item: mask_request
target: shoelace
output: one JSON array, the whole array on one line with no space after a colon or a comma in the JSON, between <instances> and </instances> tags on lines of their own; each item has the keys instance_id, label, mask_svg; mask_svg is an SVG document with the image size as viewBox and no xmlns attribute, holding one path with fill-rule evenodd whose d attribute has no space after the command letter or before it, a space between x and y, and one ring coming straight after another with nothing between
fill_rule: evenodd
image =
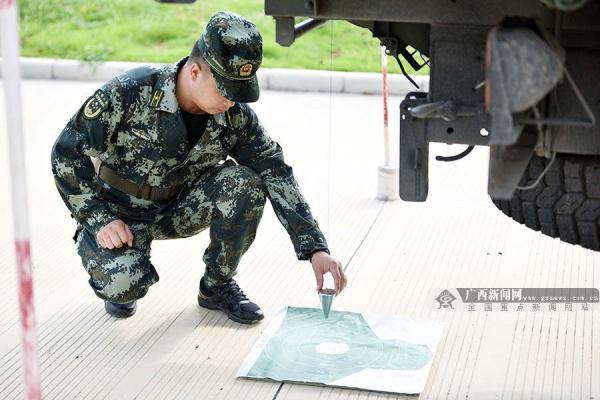
<instances>
[{"instance_id":1,"label":"shoelace","mask_svg":"<svg viewBox=\"0 0 600 400\"><path fill-rule=\"evenodd\" d=\"M243 301L248 299L235 280L232 279L219 287L219 291L224 295L233 298L237 302Z\"/></svg>"}]
</instances>

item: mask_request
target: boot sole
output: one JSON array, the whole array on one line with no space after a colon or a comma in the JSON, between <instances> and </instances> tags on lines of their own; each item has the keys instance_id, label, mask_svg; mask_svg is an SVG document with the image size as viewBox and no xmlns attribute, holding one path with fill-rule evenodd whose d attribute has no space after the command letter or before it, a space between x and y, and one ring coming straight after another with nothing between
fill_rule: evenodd
<instances>
[{"instance_id":1,"label":"boot sole","mask_svg":"<svg viewBox=\"0 0 600 400\"><path fill-rule=\"evenodd\" d=\"M128 318L132 316L136 313L137 307L133 309L133 311L132 312L114 313L109 311L106 305L105 306L105 311L111 316L119 319L123 319Z\"/></svg>"},{"instance_id":2,"label":"boot sole","mask_svg":"<svg viewBox=\"0 0 600 400\"><path fill-rule=\"evenodd\" d=\"M229 319L239 323L249 325L256 324L264 318L264 315L259 318L252 320L242 319L231 314L227 310L220 306L209 302L205 301L202 297L198 296L198 303L201 307L212 310L218 310L222 311L226 314Z\"/></svg>"}]
</instances>

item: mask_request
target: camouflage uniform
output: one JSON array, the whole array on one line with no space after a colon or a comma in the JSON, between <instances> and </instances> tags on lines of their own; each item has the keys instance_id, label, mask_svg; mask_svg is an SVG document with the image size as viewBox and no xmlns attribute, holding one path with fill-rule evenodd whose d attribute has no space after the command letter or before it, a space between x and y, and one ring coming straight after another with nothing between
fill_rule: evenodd
<instances>
[{"instance_id":1,"label":"camouflage uniform","mask_svg":"<svg viewBox=\"0 0 600 400\"><path fill-rule=\"evenodd\" d=\"M298 258L305 261L316 250L327 250L327 243L301 193L290 166L285 163L281 147L269 137L253 110L246 103L238 103L226 112L211 116L203 135L193 148L189 148L186 129L176 97L175 89L178 67L188 59L184 58L179 63L161 68L143 67L124 72L104 85L90 97L68 123L52 147L52 168L60 195L78 223L75 239L92 287L99 297L117 303L124 303L143 297L151 285L158 281L158 275L150 260L151 240L188 237L210 227L210 243L203 258L206 265L205 279L211 286L232 278L242 256L252 243L263 211L265 199L269 198L278 218L289 234ZM135 184L162 187L181 186L175 200L150 201L117 190L97 176L90 157L97 158L106 166ZM133 245L111 250L102 248L96 240L97 231L115 219L121 219L129 226L134 236ZM254 79L257 66L251 64L249 77Z\"/></svg>"}]
</instances>

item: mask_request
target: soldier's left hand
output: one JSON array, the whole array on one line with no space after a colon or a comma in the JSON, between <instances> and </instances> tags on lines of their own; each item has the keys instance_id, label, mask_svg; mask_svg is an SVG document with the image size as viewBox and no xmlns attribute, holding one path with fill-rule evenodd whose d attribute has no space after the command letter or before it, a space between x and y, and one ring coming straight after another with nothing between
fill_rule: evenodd
<instances>
[{"instance_id":1,"label":"soldier's left hand","mask_svg":"<svg viewBox=\"0 0 600 400\"><path fill-rule=\"evenodd\" d=\"M328 254L324 251L318 251L312 255L311 261L317 284L317 292L323 288L324 280L324 276L327 272L331 273L334 280L336 296L347 286L347 278L343 270L341 262Z\"/></svg>"}]
</instances>

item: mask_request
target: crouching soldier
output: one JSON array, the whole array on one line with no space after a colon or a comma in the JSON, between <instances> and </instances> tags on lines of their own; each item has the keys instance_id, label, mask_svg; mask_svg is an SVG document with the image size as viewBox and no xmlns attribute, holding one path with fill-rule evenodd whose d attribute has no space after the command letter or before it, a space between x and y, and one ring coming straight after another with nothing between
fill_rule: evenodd
<instances>
[{"instance_id":1,"label":"crouching soldier","mask_svg":"<svg viewBox=\"0 0 600 400\"><path fill-rule=\"evenodd\" d=\"M204 254L205 271L199 285L198 303L205 308L223 310L230 319L242 323L256 323L264 317L261 309L248 299L233 278L241 258L254 240L265 202L269 198L277 216L289 234L299 260L311 260L319 290L326 272L333 274L337 293L346 286L346 278L338 260L330 256L326 241L302 195L291 169L284 161L281 147L268 136L252 109L246 104L257 100L259 96L256 72L262 61L262 39L254 24L232 13L219 12L211 18L189 56L172 65L136 68L114 78L95 92L69 121L52 148L52 169L59 193L78 224L74 239L93 290L105 303L106 312L116 317L129 317L136 312L136 303L160 277L149 259L152 240L190 237L210 227L210 243Z\"/></svg>"}]
</instances>

